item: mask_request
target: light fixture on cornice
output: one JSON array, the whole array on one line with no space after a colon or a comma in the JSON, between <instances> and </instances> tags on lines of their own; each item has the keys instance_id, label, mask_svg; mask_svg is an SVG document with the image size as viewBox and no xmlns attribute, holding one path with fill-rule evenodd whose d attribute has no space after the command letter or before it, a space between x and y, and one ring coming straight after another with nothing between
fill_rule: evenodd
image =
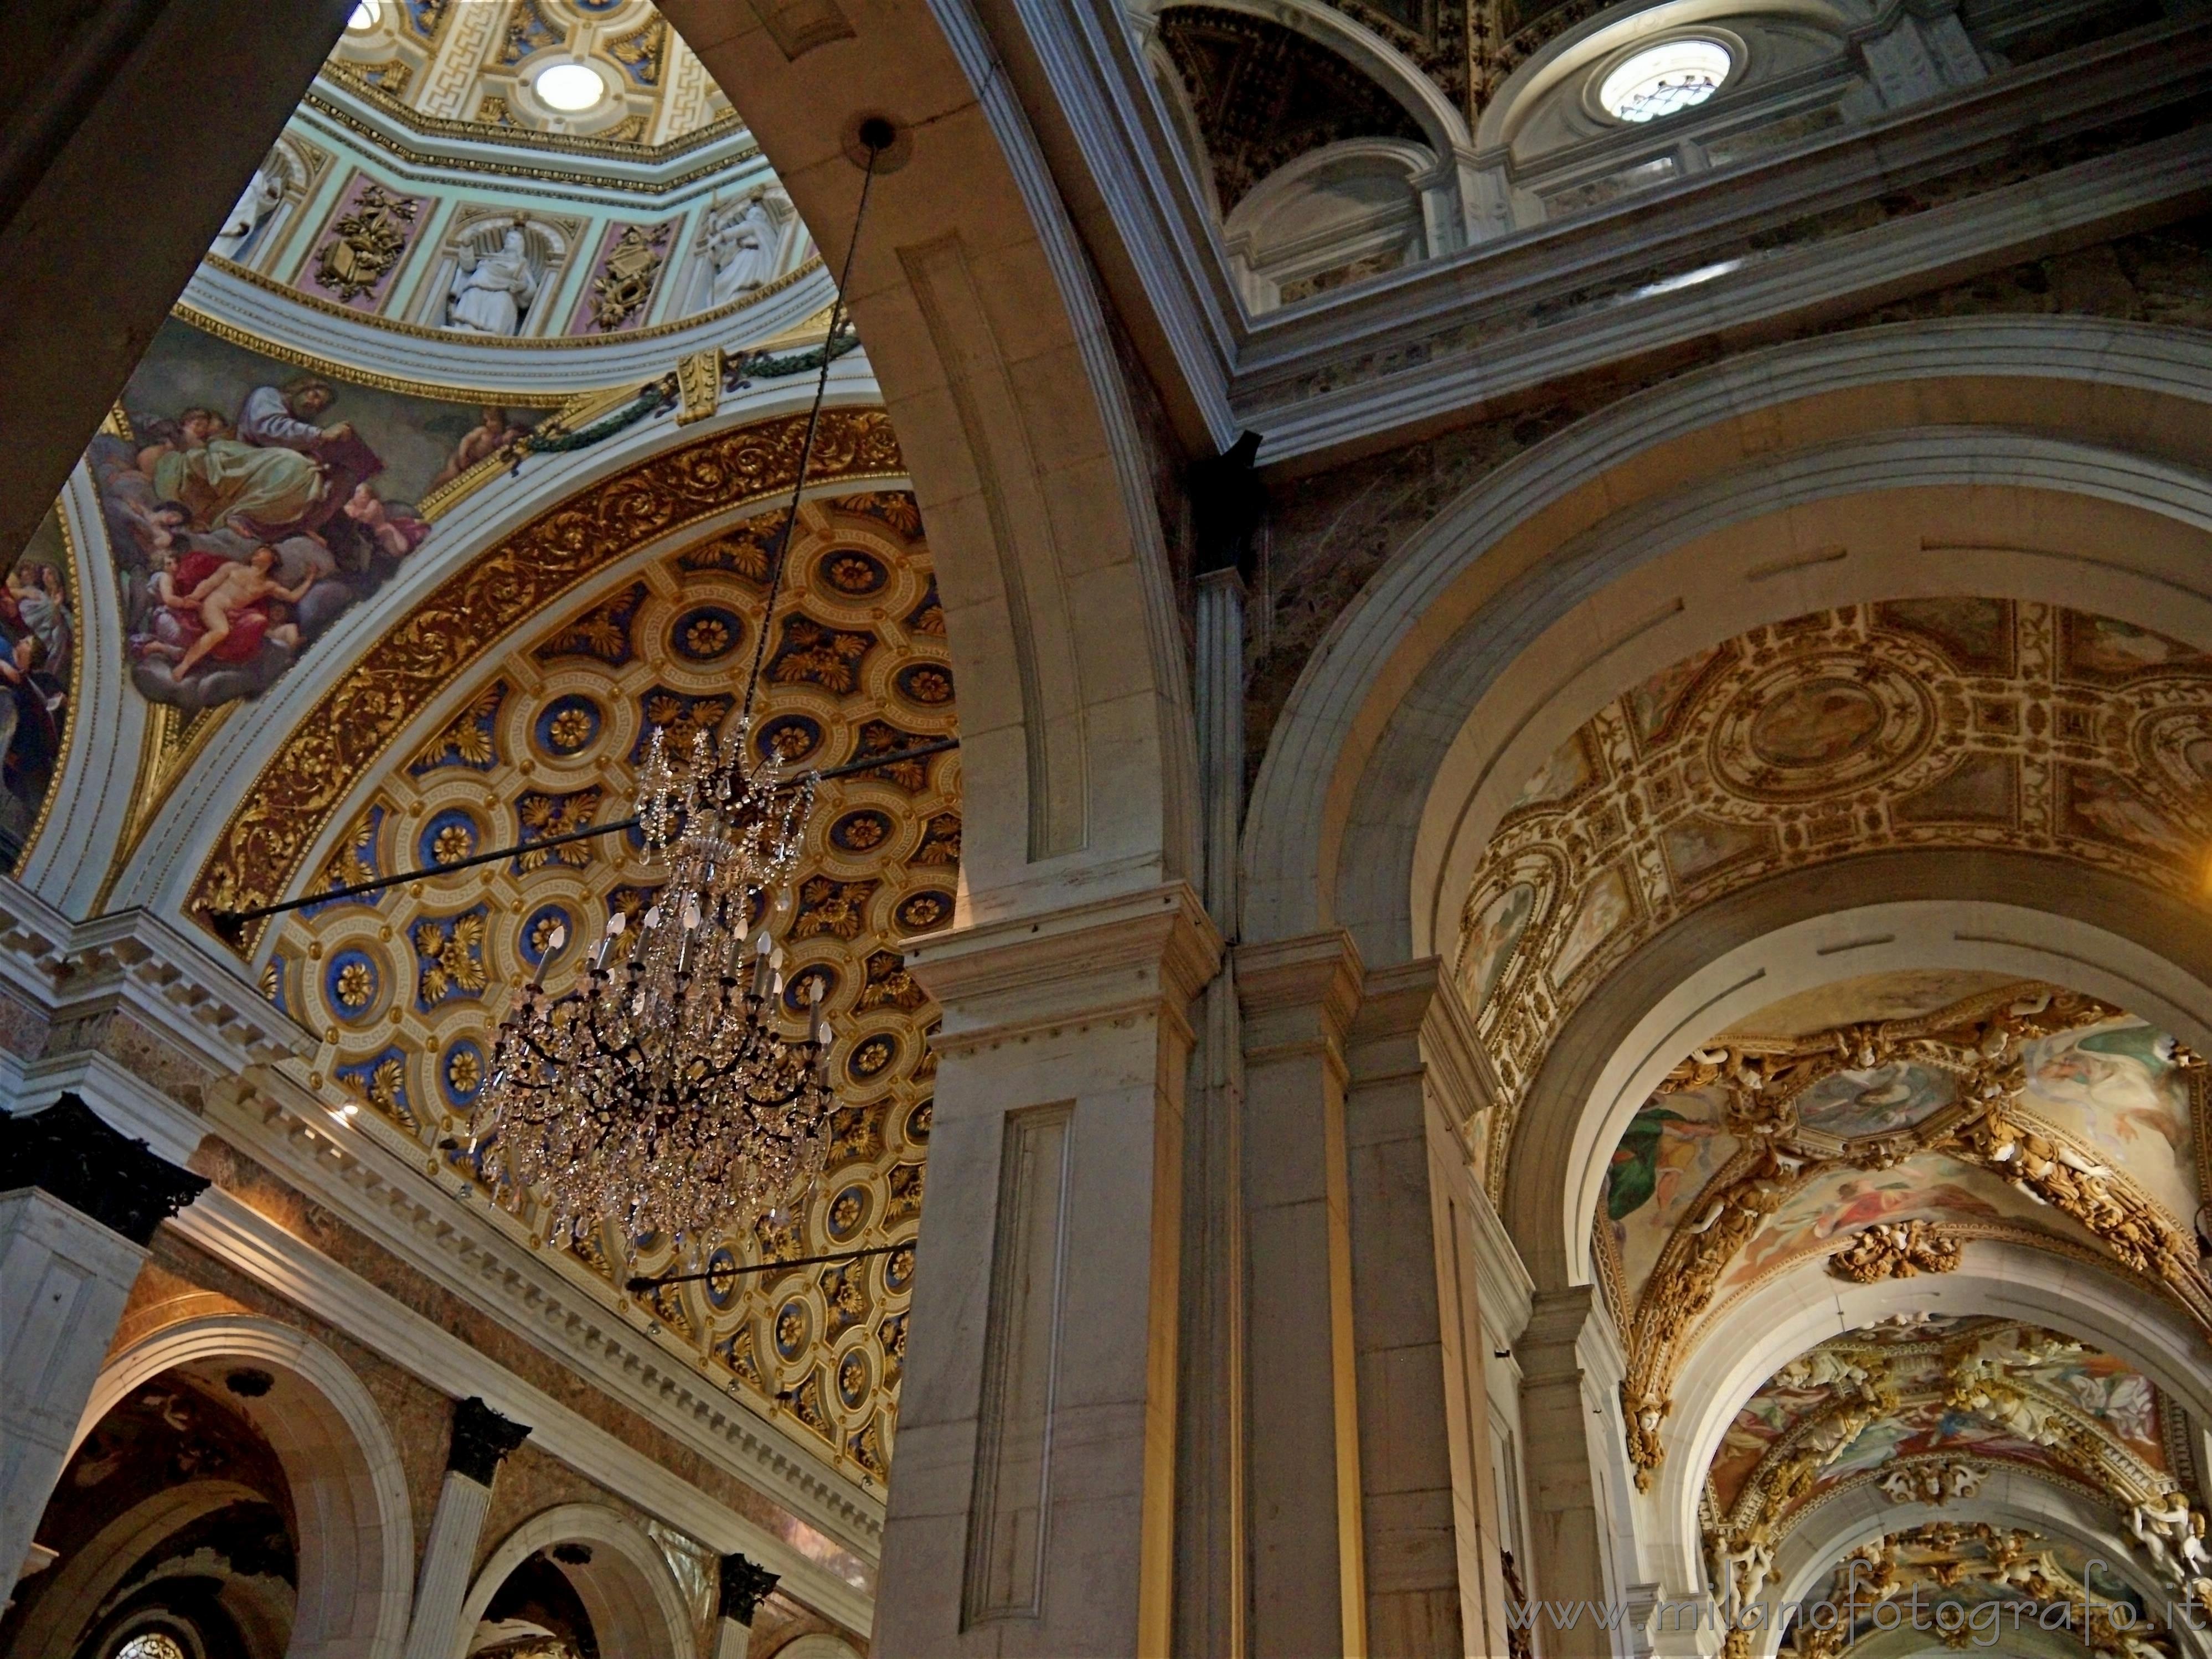
<instances>
[{"instance_id":1,"label":"light fixture on cornice","mask_svg":"<svg viewBox=\"0 0 2212 1659\"><path fill-rule=\"evenodd\" d=\"M658 1232L679 1241L696 1265L713 1240L763 1214L802 1208L823 1167L836 1100L829 1079L830 1038L817 979L810 981L804 1035L787 1030L799 1012L787 1006L778 948L767 927L803 847L819 775L786 780L775 753L756 754L750 738L771 628L819 427L830 358L826 350L788 506L769 562L767 590L740 711L720 744L695 729L686 755L672 758L664 731L652 732L636 818L646 865L667 870L636 927L618 910L581 977L558 995L544 988L544 967L566 940L557 939L498 1029L491 1074L471 1127L485 1170L517 1204L530 1191L546 1206L552 1231L574 1237L604 1218L633 1237ZM896 137L887 121L864 137L868 165L830 325L834 339L879 155Z\"/></svg>"}]
</instances>

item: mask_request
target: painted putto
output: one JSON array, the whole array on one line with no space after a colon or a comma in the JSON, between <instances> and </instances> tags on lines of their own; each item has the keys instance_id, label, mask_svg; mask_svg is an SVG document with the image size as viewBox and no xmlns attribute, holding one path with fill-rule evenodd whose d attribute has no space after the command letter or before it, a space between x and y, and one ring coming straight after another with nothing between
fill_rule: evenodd
<instances>
[{"instance_id":1,"label":"painted putto","mask_svg":"<svg viewBox=\"0 0 2212 1659\"><path fill-rule=\"evenodd\" d=\"M121 593L132 681L147 698L197 711L259 693L283 675L343 613L389 581L432 534L416 504L425 494L484 459L523 426L503 411L410 396L307 372L173 319L164 325L125 390L118 414L88 449Z\"/></svg>"}]
</instances>

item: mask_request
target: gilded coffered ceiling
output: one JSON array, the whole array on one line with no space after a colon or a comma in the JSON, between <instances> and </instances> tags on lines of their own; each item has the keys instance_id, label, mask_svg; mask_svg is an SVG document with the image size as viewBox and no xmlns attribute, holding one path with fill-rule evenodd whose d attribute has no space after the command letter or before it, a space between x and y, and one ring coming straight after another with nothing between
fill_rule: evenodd
<instances>
[{"instance_id":1,"label":"gilded coffered ceiling","mask_svg":"<svg viewBox=\"0 0 2212 1659\"><path fill-rule=\"evenodd\" d=\"M1570 738L1526 784L1485 852L1464 908L1455 968L1501 1086L1482 1166L1490 1190L1502 1194L1519 1104L1565 1020L1626 957L1676 921L1769 877L1876 851L1925 848L2020 849L2123 875L2155 890L2195 900L2211 842L2212 658L2128 623L2047 605L1956 597L1847 607L1759 629L1675 665L1609 703Z\"/></svg>"},{"instance_id":2,"label":"gilded coffered ceiling","mask_svg":"<svg viewBox=\"0 0 2212 1659\"><path fill-rule=\"evenodd\" d=\"M386 751L316 881L328 889L403 868L434 868L509 842L530 843L626 816L649 734L725 728L761 629L770 551L784 512L775 508L697 539L566 606L552 605L512 648L458 682L458 709L428 737ZM311 907L283 929L262 974L264 994L322 1039L309 1085L345 1101L434 1173L459 1170L484 1188L465 1139L509 989L540 972L557 989L577 970L616 911L632 916L651 902L654 873L632 856L633 834L537 850L428 883ZM959 757L942 752L825 783L795 878L769 925L787 948L782 993L795 1031L818 982L837 1036L831 1064L840 1104L828 1171L809 1210L715 1249L708 1267L911 1241L921 1202L933 1064L924 1041L935 1012L902 963L901 940L951 922L961 847ZM927 547L909 494L860 492L804 506L769 636L755 746L799 765L835 766L954 733L953 684ZM717 1384L817 1442L824 1462L879 1491L890 1456L915 1255L907 1249L864 1261L672 1286L633 1299L639 1318L690 1351ZM626 1277L671 1267L674 1246L658 1237L623 1237L610 1224L573 1249L614 1299ZM492 1193L544 1249L548 1219L530 1194Z\"/></svg>"}]
</instances>

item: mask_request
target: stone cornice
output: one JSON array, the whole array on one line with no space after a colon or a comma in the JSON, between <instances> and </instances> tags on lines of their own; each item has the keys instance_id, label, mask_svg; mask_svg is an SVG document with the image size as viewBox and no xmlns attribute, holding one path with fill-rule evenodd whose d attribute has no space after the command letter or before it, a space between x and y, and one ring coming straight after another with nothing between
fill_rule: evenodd
<instances>
[{"instance_id":1,"label":"stone cornice","mask_svg":"<svg viewBox=\"0 0 2212 1659\"><path fill-rule=\"evenodd\" d=\"M1048 912L984 923L915 941L907 948L907 963L945 1012L932 1046L944 1054L1035 1034L1138 1018L1162 1018L1187 1030L1183 1010L1217 972L1224 947L1219 934L1193 890L1179 882Z\"/></svg>"}]
</instances>

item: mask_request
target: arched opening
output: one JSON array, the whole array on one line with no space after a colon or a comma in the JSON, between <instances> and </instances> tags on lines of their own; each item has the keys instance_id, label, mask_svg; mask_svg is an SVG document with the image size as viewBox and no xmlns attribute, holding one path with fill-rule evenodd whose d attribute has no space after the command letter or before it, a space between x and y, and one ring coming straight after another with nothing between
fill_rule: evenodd
<instances>
[{"instance_id":1,"label":"arched opening","mask_svg":"<svg viewBox=\"0 0 2212 1659\"><path fill-rule=\"evenodd\" d=\"M76 1654L78 1643L94 1642L100 1659L128 1633L113 1624L121 1595L147 1612L149 1635L165 1634L199 1659L186 1640L201 1641L210 1659L237 1643L248 1656L345 1650L377 1659L398 1654L411 1590L415 1537L404 1474L383 1414L358 1377L330 1350L286 1325L244 1316L190 1320L142 1339L111 1358L96 1383L40 1536L59 1553L52 1569L29 1581L10 1620L11 1655Z\"/></svg>"},{"instance_id":2,"label":"arched opening","mask_svg":"<svg viewBox=\"0 0 2212 1659\"><path fill-rule=\"evenodd\" d=\"M243 1364L216 1379L203 1369L169 1369L134 1387L101 1416L74 1452L39 1523L36 1550L49 1565L21 1586L0 1631L0 1653L84 1659L182 1654L188 1659L278 1659L290 1648L299 1589L300 1523L290 1484L275 1449L249 1417L246 1403L271 1386L270 1373Z\"/></svg>"},{"instance_id":3,"label":"arched opening","mask_svg":"<svg viewBox=\"0 0 2212 1659\"><path fill-rule=\"evenodd\" d=\"M493 1548L479 1570L464 1603L455 1651L467 1656L528 1653L546 1659L694 1659L699 1650L695 1628L712 1609L689 1606L665 1559L650 1538L618 1513L594 1504L568 1504L545 1510L526 1521Z\"/></svg>"}]
</instances>

